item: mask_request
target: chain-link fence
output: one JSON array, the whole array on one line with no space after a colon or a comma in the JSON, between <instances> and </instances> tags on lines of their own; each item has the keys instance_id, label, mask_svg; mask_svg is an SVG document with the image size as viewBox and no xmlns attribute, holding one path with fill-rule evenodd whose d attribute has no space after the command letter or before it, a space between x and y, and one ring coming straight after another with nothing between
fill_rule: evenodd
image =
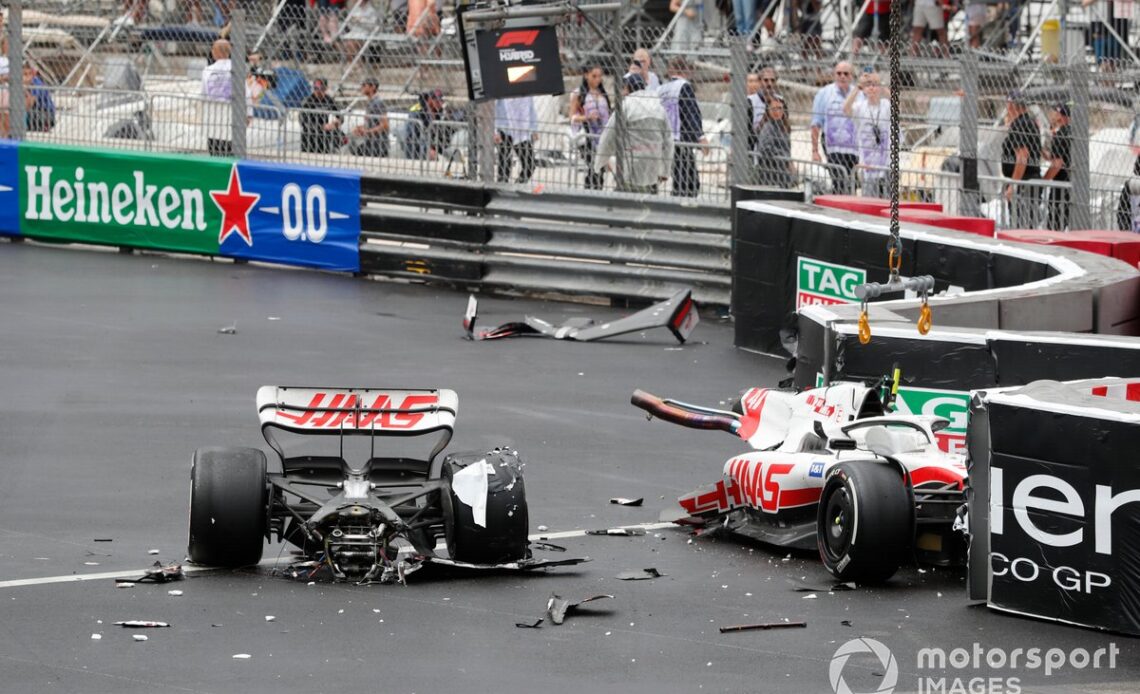
<instances>
[{"instance_id":1,"label":"chain-link fence","mask_svg":"<svg viewBox=\"0 0 1140 694\"><path fill-rule=\"evenodd\" d=\"M744 32L730 15L734 2L621 3L619 11L567 12L557 24L564 68L564 95L470 104L454 9L425 0L27 0L21 11L13 2L6 31L13 70L23 62L34 67L24 89L13 80L7 135L41 141L174 152L226 154L419 178L468 178L504 186L608 196L620 191L686 196L704 202L727 202L732 183L754 183L805 191L884 195L889 179L885 155L890 143L888 90L900 90L900 195L904 200L938 200L950 213L985 214L1004 227L1114 228L1124 183L1137 172L1137 70L1128 22L1095 20L1098 5L1083 11L1077 3L972 3L939 24L921 2L904 21L902 64L892 77L885 61L886 2L760 1ZM231 64L211 53L217 40L229 40Z\"/></svg>"}]
</instances>

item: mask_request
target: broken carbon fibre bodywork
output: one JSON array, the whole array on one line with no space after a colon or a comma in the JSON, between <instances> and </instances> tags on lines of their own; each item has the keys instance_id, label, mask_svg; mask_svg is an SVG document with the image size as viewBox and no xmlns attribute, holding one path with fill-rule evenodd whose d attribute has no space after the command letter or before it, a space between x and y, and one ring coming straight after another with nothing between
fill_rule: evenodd
<instances>
[{"instance_id":1,"label":"broken carbon fibre bodywork","mask_svg":"<svg viewBox=\"0 0 1140 694\"><path fill-rule=\"evenodd\" d=\"M404 582L407 575L430 563L470 569L527 570L580 563L583 559L543 560L532 557L528 536L528 518L521 458L516 451L501 447L485 453L460 453L439 457L452 436L459 401L454 391L441 389L316 388L264 386L257 392L257 408L264 438L279 458L281 472L268 472L264 452L249 448L204 448L194 452L188 554L196 564L235 567L258 563L267 537L297 546L315 572L325 569L337 580ZM436 438L427 456L396 450L409 439ZM436 548L441 540L447 548L443 555Z\"/></svg>"},{"instance_id":2,"label":"broken carbon fibre bodywork","mask_svg":"<svg viewBox=\"0 0 1140 694\"><path fill-rule=\"evenodd\" d=\"M505 323L497 327L476 331L475 326L478 315L477 300L474 295L470 296L464 320L464 327L468 340L490 340L510 337L529 336L588 342L661 327L668 328L680 343L685 343L700 320L697 308L691 297L691 290L685 289L677 292L667 300L655 304L628 316L612 321L599 323L589 318L573 318L559 325L531 316L526 316L523 321Z\"/></svg>"}]
</instances>

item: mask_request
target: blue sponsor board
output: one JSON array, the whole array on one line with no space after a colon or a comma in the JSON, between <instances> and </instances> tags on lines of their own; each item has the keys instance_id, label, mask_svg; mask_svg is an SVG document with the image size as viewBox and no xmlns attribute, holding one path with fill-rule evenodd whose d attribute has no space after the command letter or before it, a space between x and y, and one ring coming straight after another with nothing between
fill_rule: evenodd
<instances>
[{"instance_id":1,"label":"blue sponsor board","mask_svg":"<svg viewBox=\"0 0 1140 694\"><path fill-rule=\"evenodd\" d=\"M16 236L21 235L20 225L19 156L19 144L12 141L0 140L0 235L7 235Z\"/></svg>"},{"instance_id":2,"label":"blue sponsor board","mask_svg":"<svg viewBox=\"0 0 1140 694\"><path fill-rule=\"evenodd\" d=\"M824 470L825 464L824 462L813 462L810 466L808 474L809 477L822 478Z\"/></svg>"},{"instance_id":3,"label":"blue sponsor board","mask_svg":"<svg viewBox=\"0 0 1140 694\"><path fill-rule=\"evenodd\" d=\"M211 191L216 203L226 214L219 243L221 255L338 271L359 271L360 199L360 176L358 172L330 169L301 168L268 163L242 161L237 163L224 190Z\"/></svg>"}]
</instances>

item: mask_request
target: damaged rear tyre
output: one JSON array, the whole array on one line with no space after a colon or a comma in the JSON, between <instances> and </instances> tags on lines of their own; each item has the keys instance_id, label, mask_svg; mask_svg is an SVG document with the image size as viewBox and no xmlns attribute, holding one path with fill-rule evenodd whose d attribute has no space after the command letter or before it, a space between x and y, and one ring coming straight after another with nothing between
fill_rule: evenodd
<instances>
[{"instance_id":1,"label":"damaged rear tyre","mask_svg":"<svg viewBox=\"0 0 1140 694\"><path fill-rule=\"evenodd\" d=\"M890 465L872 461L839 464L832 468L825 482L818 509L817 526L817 541L822 560L827 569L840 580L862 583L881 583L890 578L910 554L913 543L913 504L902 475Z\"/></svg>"},{"instance_id":2,"label":"damaged rear tyre","mask_svg":"<svg viewBox=\"0 0 1140 694\"><path fill-rule=\"evenodd\" d=\"M191 561L198 564L231 568L255 564L261 559L266 532L268 487L265 454L256 448L203 448L195 451L192 465L188 554Z\"/></svg>"},{"instance_id":3,"label":"damaged rear tyre","mask_svg":"<svg viewBox=\"0 0 1140 694\"><path fill-rule=\"evenodd\" d=\"M521 464L517 453L497 449L485 454L454 454L444 459L442 501L446 542L450 559L457 561L476 564L496 564L529 558L528 514ZM476 517L476 508L484 498L481 494L483 476L486 480L485 516L481 525Z\"/></svg>"}]
</instances>

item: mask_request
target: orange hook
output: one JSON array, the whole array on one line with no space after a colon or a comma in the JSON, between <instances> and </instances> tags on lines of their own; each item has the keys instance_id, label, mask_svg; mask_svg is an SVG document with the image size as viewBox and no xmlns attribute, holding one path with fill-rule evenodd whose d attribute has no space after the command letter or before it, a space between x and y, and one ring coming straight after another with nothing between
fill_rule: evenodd
<instances>
[{"instance_id":1,"label":"orange hook","mask_svg":"<svg viewBox=\"0 0 1140 694\"><path fill-rule=\"evenodd\" d=\"M858 335L860 343L865 345L870 343L871 339L871 330L867 312L865 308L861 312L858 321Z\"/></svg>"},{"instance_id":2,"label":"orange hook","mask_svg":"<svg viewBox=\"0 0 1140 694\"><path fill-rule=\"evenodd\" d=\"M917 324L918 331L922 335L928 334L932 326L932 313L928 303L923 303L920 310L920 315Z\"/></svg>"}]
</instances>

